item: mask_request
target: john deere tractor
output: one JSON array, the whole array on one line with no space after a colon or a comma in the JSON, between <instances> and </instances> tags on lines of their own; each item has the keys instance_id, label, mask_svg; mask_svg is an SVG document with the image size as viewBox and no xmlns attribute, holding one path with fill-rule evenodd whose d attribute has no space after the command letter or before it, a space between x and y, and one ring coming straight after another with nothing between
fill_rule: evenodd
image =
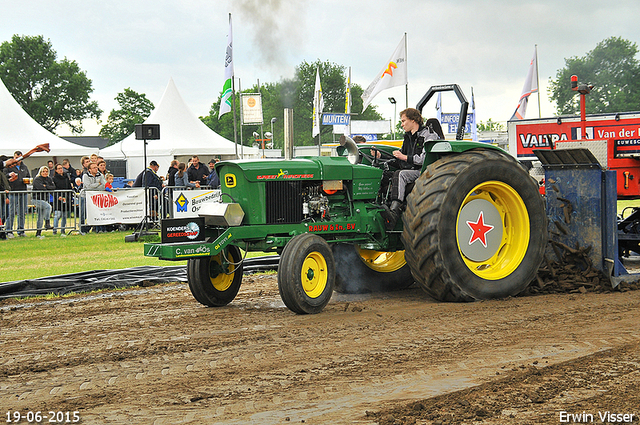
<instances>
[{"instance_id":1,"label":"john deere tractor","mask_svg":"<svg viewBox=\"0 0 640 425\"><path fill-rule=\"evenodd\" d=\"M289 309L300 314L320 313L334 292L353 292L400 289L417 282L430 296L442 301L470 301L504 297L520 293L533 280L542 258L547 238L545 209L536 184L521 165L508 154L495 146L462 140L468 105L467 99L456 84L431 87L416 106L420 111L438 91L454 91L461 103L458 132L455 141L438 140L425 143L426 157L421 174L406 199L406 209L393 230L386 230L382 215L387 191L381 185L384 170L389 167L395 147L365 144L357 145L347 137L342 138L338 157L307 157L288 160L241 160L220 162L215 167L221 180L222 202L211 202L200 208L199 219L163 220L163 240L174 234L185 237L181 242L145 243L145 255L167 260L188 259L187 271L189 288L196 300L207 306L222 307L233 301L241 285L244 255L250 251L276 252L280 254L277 278L281 298Z\"/></svg>"}]
</instances>

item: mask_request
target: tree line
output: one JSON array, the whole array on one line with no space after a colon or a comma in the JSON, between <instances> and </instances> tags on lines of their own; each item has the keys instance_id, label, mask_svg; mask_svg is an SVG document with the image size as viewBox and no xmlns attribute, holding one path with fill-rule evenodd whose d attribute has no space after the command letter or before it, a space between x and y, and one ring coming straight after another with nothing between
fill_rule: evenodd
<instances>
[{"instance_id":1,"label":"tree line","mask_svg":"<svg viewBox=\"0 0 640 425\"><path fill-rule=\"evenodd\" d=\"M14 98L33 119L52 133L62 124L67 124L75 134L83 133L81 119L98 119L103 114L96 101L89 100L93 89L92 82L76 61L65 58L59 60L51 42L42 36L14 36L0 45L0 77ZM582 56L565 59L565 66L557 71L556 79L550 79L549 96L558 115L579 115L579 100L569 85L571 75L578 75L581 82L593 84L594 88L587 98L586 107L588 114L639 111L640 89L640 63L637 58L638 44L620 37L610 37L597 44L596 48ZM294 108L294 135L297 145L312 145L318 142L311 137L313 103L316 69L320 69L325 112L345 112L346 66L319 59L313 62L304 61L296 67L294 77L273 83L255 84L243 89L242 93L261 93L264 123L263 131L271 131L271 118L276 118L273 137L276 148L281 148L283 139L283 108ZM144 93L138 93L129 87L115 97L119 107L110 112L99 136L109 139L112 145L134 132L135 124L143 122L155 107ZM218 119L220 96L211 105L209 114L200 118L208 127L229 140L234 140L233 113L228 113ZM351 88L353 120L382 120L374 105L362 112L362 87L354 83ZM499 124L490 119L485 123L479 123L479 130L498 130ZM332 126L321 126L321 141L331 141ZM260 131L259 126L243 126L243 134L248 135ZM236 114L239 127L240 113L240 97L236 92Z\"/></svg>"}]
</instances>

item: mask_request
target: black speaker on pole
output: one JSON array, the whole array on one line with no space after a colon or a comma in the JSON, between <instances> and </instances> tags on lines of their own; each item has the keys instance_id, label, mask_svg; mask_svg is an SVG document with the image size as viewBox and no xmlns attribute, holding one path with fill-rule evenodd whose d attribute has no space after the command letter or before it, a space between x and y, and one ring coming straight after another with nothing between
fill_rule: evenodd
<instances>
[{"instance_id":1,"label":"black speaker on pole","mask_svg":"<svg viewBox=\"0 0 640 425\"><path fill-rule=\"evenodd\" d=\"M135 136L136 140L156 140L160 139L160 124L135 124Z\"/></svg>"},{"instance_id":2,"label":"black speaker on pole","mask_svg":"<svg viewBox=\"0 0 640 425\"><path fill-rule=\"evenodd\" d=\"M144 167L142 179L142 186L144 191L145 203L145 215L133 234L125 236L125 242L134 242L139 240L140 236L155 235L158 233L152 232L148 232L147 229L154 226L154 223L150 219L149 214L148 189L146 176L147 174L147 151L146 153L147 140L156 140L160 139L160 124L135 124L135 140L143 140L143 155Z\"/></svg>"}]
</instances>

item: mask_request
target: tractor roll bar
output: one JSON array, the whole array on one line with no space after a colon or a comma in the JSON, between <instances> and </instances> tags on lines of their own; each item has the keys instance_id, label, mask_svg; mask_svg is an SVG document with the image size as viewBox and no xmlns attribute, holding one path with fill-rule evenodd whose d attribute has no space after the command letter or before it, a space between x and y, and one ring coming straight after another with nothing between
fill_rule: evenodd
<instances>
[{"instance_id":1,"label":"tractor roll bar","mask_svg":"<svg viewBox=\"0 0 640 425\"><path fill-rule=\"evenodd\" d=\"M464 130L466 121L469 102L467 100L459 85L455 84L448 84L446 85L442 85L432 86L426 93L418 103L416 107L421 113L424 107L435 93L447 91L454 91L461 103L457 132L456 133L456 140L462 140L464 136Z\"/></svg>"}]
</instances>

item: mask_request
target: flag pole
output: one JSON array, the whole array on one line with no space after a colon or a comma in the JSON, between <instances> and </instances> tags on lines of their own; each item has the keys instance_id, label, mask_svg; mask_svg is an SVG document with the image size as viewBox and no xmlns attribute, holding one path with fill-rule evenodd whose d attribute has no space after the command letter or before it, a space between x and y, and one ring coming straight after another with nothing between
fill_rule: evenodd
<instances>
[{"instance_id":1,"label":"flag pole","mask_svg":"<svg viewBox=\"0 0 640 425\"><path fill-rule=\"evenodd\" d=\"M243 129L242 120L242 113L241 116L240 135L240 136L241 158L244 159L243 150L243 134L242 127ZM241 82L240 78L238 78L239 86L239 93L242 93L241 88ZM241 104L241 111L242 109L242 102ZM235 112L235 107L234 110Z\"/></svg>"},{"instance_id":2,"label":"flag pole","mask_svg":"<svg viewBox=\"0 0 640 425\"><path fill-rule=\"evenodd\" d=\"M406 108L408 108L408 63L406 68L407 70L407 82L405 86L406 104ZM405 40L405 56L406 54L405 61L409 60L408 59L407 44L407 35L406 31L404 36Z\"/></svg>"},{"instance_id":3,"label":"flag pole","mask_svg":"<svg viewBox=\"0 0 640 425\"><path fill-rule=\"evenodd\" d=\"M239 159L238 152L237 128L236 114L235 91L235 78L236 77L232 76L232 101L233 117L234 139L235 149L235 153L236 159Z\"/></svg>"},{"instance_id":4,"label":"flag pole","mask_svg":"<svg viewBox=\"0 0 640 425\"><path fill-rule=\"evenodd\" d=\"M536 67L537 86L538 88L538 104L539 114L539 118L541 118L541 114L540 95L539 74L538 69L538 61L537 48L537 44L535 44Z\"/></svg>"}]
</instances>

